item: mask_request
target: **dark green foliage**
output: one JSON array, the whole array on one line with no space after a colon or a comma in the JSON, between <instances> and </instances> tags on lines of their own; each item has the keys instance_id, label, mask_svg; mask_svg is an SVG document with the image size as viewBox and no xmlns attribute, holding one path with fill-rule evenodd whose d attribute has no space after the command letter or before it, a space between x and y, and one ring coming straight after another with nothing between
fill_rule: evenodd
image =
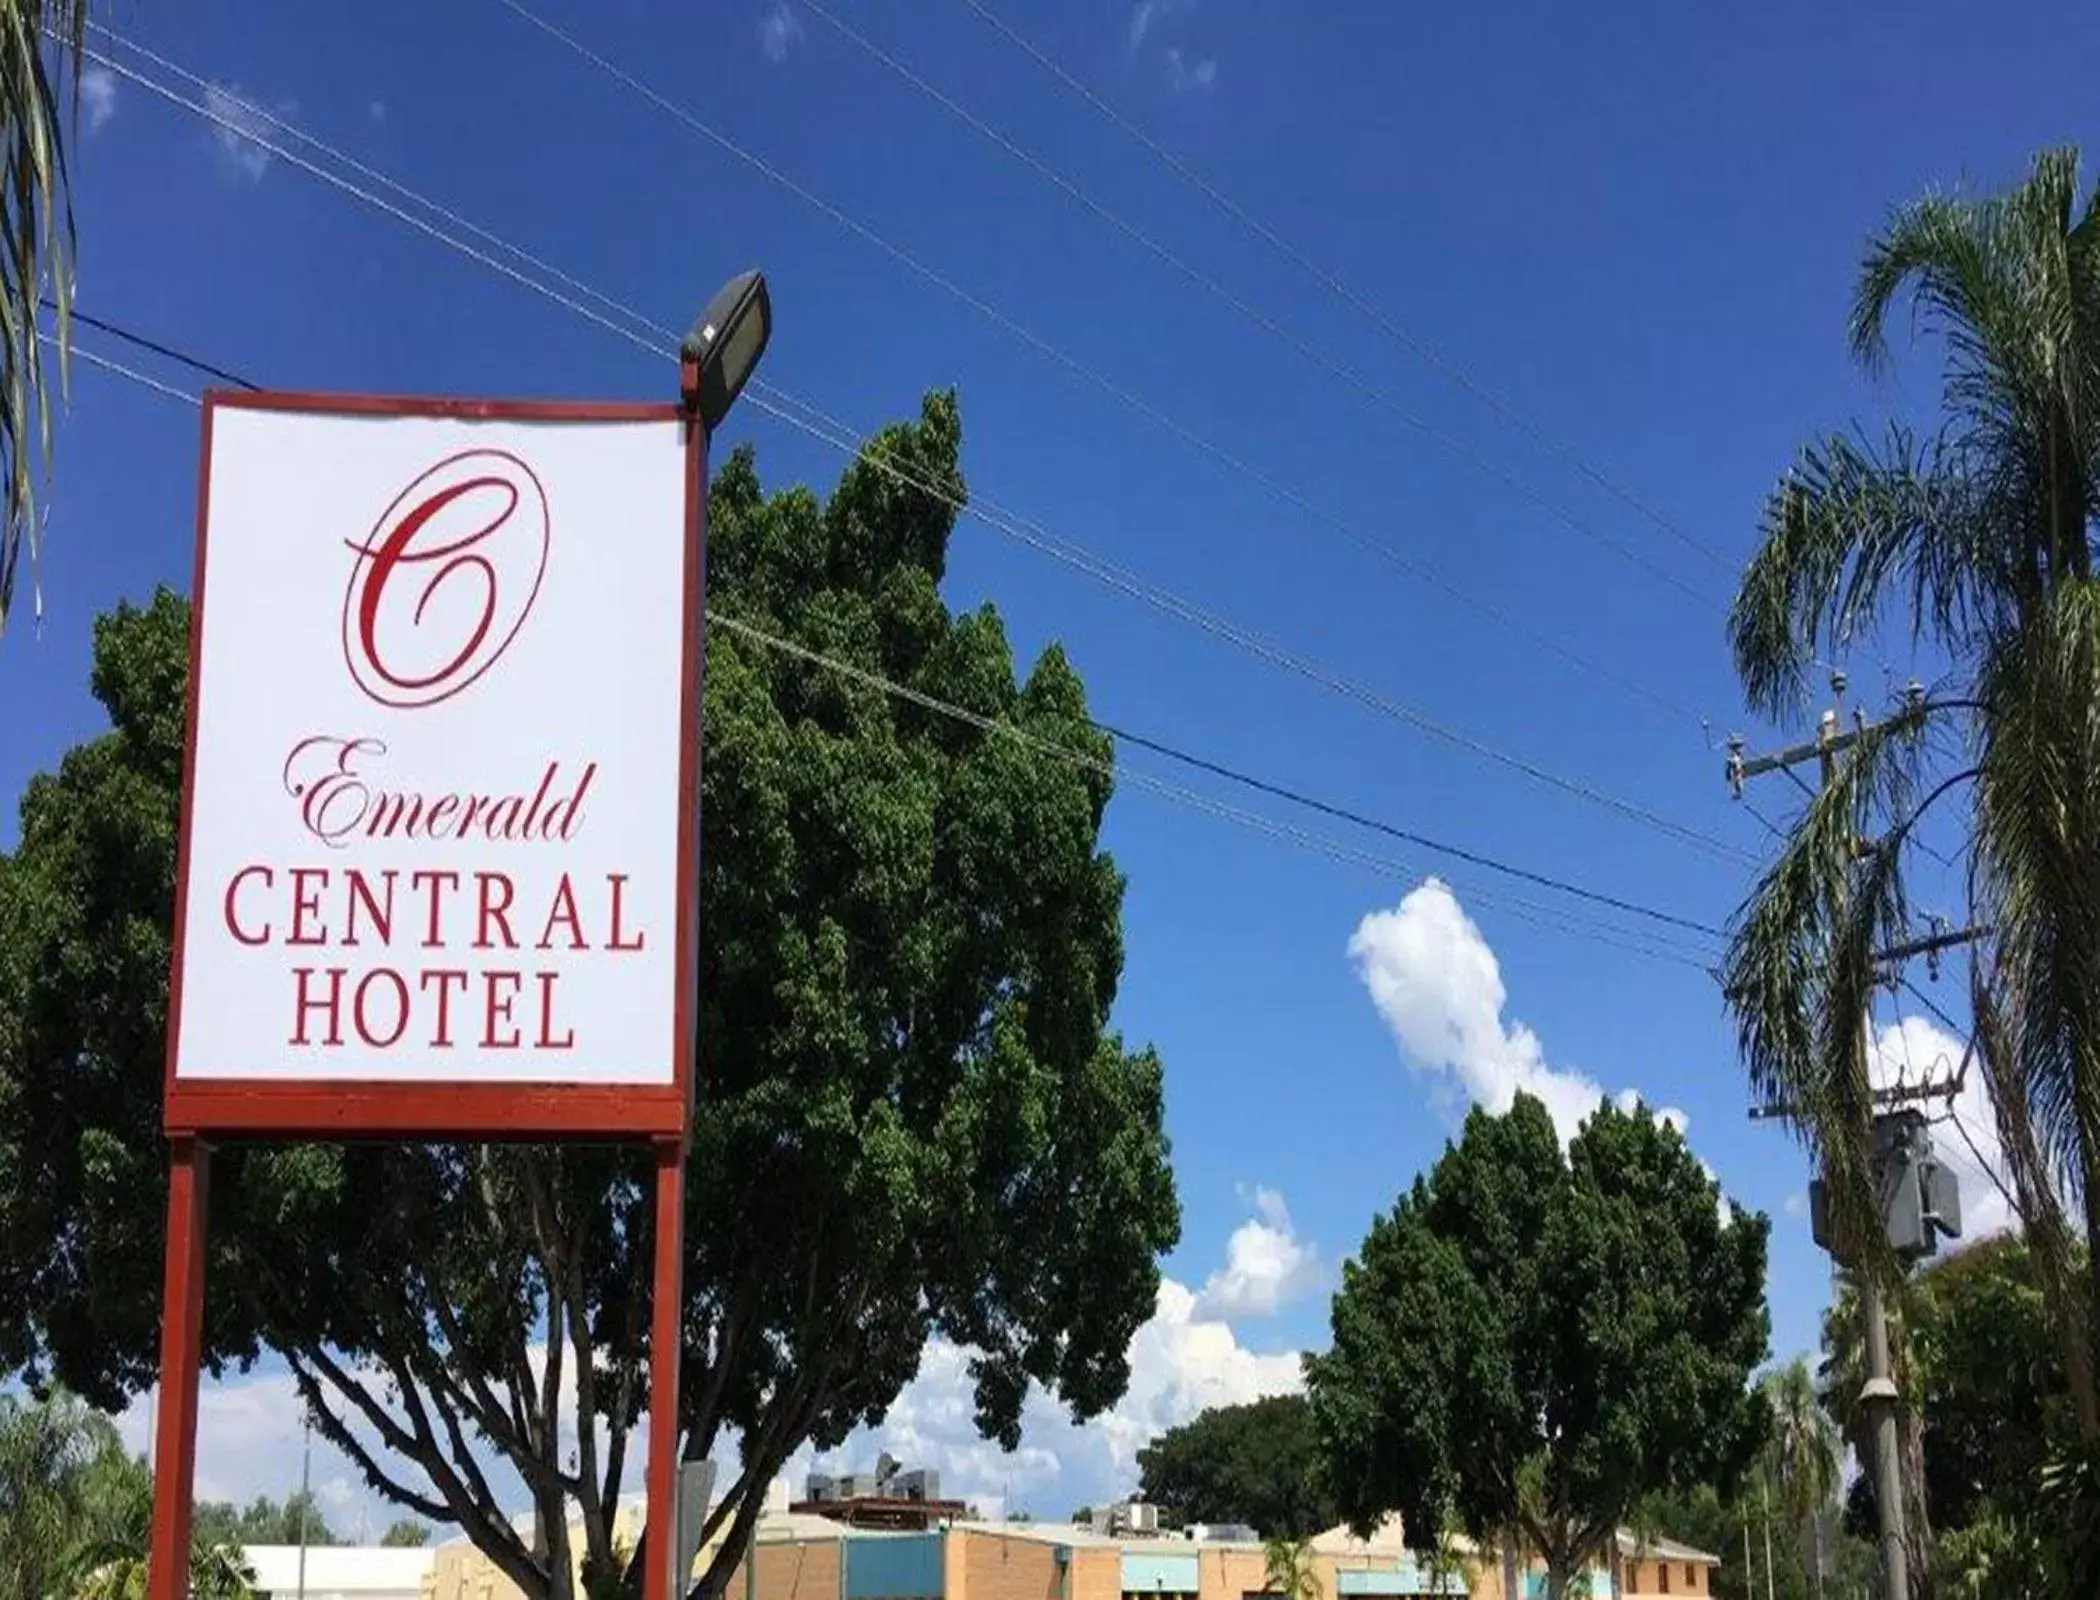
<instances>
[{"instance_id":1,"label":"dark green foliage","mask_svg":"<svg viewBox=\"0 0 2100 1600\"><path fill-rule=\"evenodd\" d=\"M1545 1560L1555 1597L1645 1494L1735 1480L1766 1434L1763 1407L1748 1379L1766 1350L1765 1218L1740 1213L1723 1223L1717 1190L1674 1129L1603 1104L1564 1156L1543 1105L1522 1094L1504 1117L1470 1112L1460 1141L1371 1229L1332 1306L1333 1349L1306 1359L1311 1400L1332 1487L1343 1515L1362 1530L1396 1508L1412 1530L1460 1526L1482 1544L1511 1528Z\"/></svg>"},{"instance_id":2,"label":"dark green foliage","mask_svg":"<svg viewBox=\"0 0 2100 1600\"><path fill-rule=\"evenodd\" d=\"M1106 757L1074 670L1052 646L1021 681L992 608L951 617L938 593L954 509L857 461L826 502L799 488L767 498L748 450L724 463L710 491L710 627L705 678L698 1103L690 1166L682 1423L694 1456L736 1438L747 1473L722 1487L713 1516L728 1532L707 1584L718 1591L771 1476L805 1440L827 1445L882 1415L936 1333L974 1347L978 1424L1010 1445L1031 1383L1093 1416L1123 1392L1129 1339L1155 1307L1158 1256L1179 1236L1157 1056L1127 1049L1106 1024L1122 969L1121 876L1097 843L1111 780L1023 740L958 724L733 630L734 618L1025 732ZM216 1158L206 1341L216 1361L283 1351L321 1428L405 1511L462 1528L534 1600L578 1557L592 1593L639 1582L611 1527L644 1394L651 1224L645 1156L618 1148L226 1146ZM111 1404L149 1380L154 1358L164 1153L157 1128L183 671L183 603L168 595L109 617L98 634L97 686L115 726L30 789L17 855L0 863L0 1305L9 1308L0 1361L55 1371ZM938 394L870 447L915 478L960 495L958 410ZM555 1548L535 1551L451 1443L455 1431L514 1464Z\"/></svg>"},{"instance_id":3,"label":"dark green foliage","mask_svg":"<svg viewBox=\"0 0 2100 1600\"><path fill-rule=\"evenodd\" d=\"M303 1541L310 1546L333 1546L342 1542L329 1525L310 1492L295 1491L281 1504L265 1496L259 1496L242 1509L225 1502L200 1502L193 1510L193 1528L199 1541L208 1544L263 1544L296 1545Z\"/></svg>"},{"instance_id":4,"label":"dark green foliage","mask_svg":"<svg viewBox=\"0 0 2100 1600\"><path fill-rule=\"evenodd\" d=\"M1318 1440L1308 1401L1293 1394L1205 1411L1189 1422L1166 1431L1138 1453L1142 1497L1182 1523L1245 1522L1266 1537L1294 1539L1324 1531L1341 1519L1320 1481Z\"/></svg>"}]
</instances>

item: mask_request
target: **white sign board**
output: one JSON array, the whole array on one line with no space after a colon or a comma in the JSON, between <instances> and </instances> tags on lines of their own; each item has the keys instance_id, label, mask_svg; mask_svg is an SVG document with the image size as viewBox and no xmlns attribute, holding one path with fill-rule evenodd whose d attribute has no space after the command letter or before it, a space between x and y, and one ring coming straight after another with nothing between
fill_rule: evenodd
<instances>
[{"instance_id":1,"label":"white sign board","mask_svg":"<svg viewBox=\"0 0 2100 1600\"><path fill-rule=\"evenodd\" d=\"M169 1074L170 1122L186 1089L255 1085L430 1087L527 1085L668 1090L684 1081L697 732L698 558L688 427L668 408L327 408L326 402L247 397L210 408L200 533L190 763ZM445 1123L440 1092L427 1116L391 1113L390 1123Z\"/></svg>"}]
</instances>

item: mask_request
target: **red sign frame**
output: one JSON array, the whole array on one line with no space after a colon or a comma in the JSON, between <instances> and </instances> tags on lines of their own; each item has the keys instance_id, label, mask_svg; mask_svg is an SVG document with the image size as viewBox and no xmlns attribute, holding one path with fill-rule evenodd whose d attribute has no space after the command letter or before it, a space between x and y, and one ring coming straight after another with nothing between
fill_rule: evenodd
<instances>
[{"instance_id":1,"label":"red sign frame","mask_svg":"<svg viewBox=\"0 0 2100 1600\"><path fill-rule=\"evenodd\" d=\"M220 1135L296 1139L647 1139L653 1147L655 1220L646 1503L652 1542L643 1587L645 1600L672 1600L685 1586L673 1569L686 1160L693 1091L698 996L700 740L705 623L707 429L689 404L494 401L213 390L204 396L163 1109L170 1161L161 1337L161 1403L156 1421L154 1503L148 1569L148 1600L181 1600L187 1594L205 1277L211 1142ZM670 1086L332 1080L311 1084L229 1078L176 1079L204 626L213 419L221 407L380 417L433 417L469 420L677 422L684 430L684 576L680 669L673 1081ZM681 373L687 399L697 392L697 373Z\"/></svg>"},{"instance_id":2,"label":"red sign frame","mask_svg":"<svg viewBox=\"0 0 2100 1600\"><path fill-rule=\"evenodd\" d=\"M164 1083L164 1127L170 1136L228 1133L332 1139L366 1136L416 1136L488 1139L586 1136L684 1138L690 1112L697 995L698 849L701 672L704 647L706 429L678 404L476 401L262 391L214 391L204 397L185 734ZM219 407L373 417L422 417L539 422L682 422L686 428L685 553L680 705L678 900L674 965L680 980L674 1008L673 1081L670 1085L567 1085L453 1082L411 1084L334 1079L320 1085L233 1077L177 1080L199 690L207 600L205 575L214 415Z\"/></svg>"}]
</instances>

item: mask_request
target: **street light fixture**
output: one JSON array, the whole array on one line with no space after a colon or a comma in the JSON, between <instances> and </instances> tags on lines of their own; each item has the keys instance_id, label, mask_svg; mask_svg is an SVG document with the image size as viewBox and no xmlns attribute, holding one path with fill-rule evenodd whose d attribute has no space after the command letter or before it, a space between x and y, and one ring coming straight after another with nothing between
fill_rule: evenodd
<instances>
[{"instance_id":1,"label":"street light fixture","mask_svg":"<svg viewBox=\"0 0 2100 1600\"><path fill-rule=\"evenodd\" d=\"M761 273L754 269L738 275L717 292L681 345L681 397L687 409L695 411L711 433L735 401L762 356L770 338L771 316L768 288Z\"/></svg>"}]
</instances>

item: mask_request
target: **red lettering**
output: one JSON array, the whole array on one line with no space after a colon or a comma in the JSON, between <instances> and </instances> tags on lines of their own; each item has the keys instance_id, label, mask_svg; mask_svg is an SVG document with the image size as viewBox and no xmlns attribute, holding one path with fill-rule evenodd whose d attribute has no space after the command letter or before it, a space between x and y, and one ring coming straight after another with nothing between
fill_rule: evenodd
<instances>
[{"instance_id":1,"label":"red lettering","mask_svg":"<svg viewBox=\"0 0 2100 1600\"><path fill-rule=\"evenodd\" d=\"M381 836L392 837L396 832L413 839L422 823L426 803L422 797L397 794L382 794L372 798L368 813L367 835L375 837Z\"/></svg>"},{"instance_id":2,"label":"red lettering","mask_svg":"<svg viewBox=\"0 0 2100 1600\"><path fill-rule=\"evenodd\" d=\"M514 795L491 802L483 820L487 837L491 839L512 839L518 837L518 822L524 806L522 797ZM466 826L463 822L462 833Z\"/></svg>"},{"instance_id":3,"label":"red lettering","mask_svg":"<svg viewBox=\"0 0 2100 1600\"><path fill-rule=\"evenodd\" d=\"M540 837L550 841L557 837L565 841L571 839L582 822L581 812L585 797L597 770L597 762L588 763L573 795L549 809L543 823Z\"/></svg>"},{"instance_id":4,"label":"red lettering","mask_svg":"<svg viewBox=\"0 0 2100 1600\"><path fill-rule=\"evenodd\" d=\"M473 826L476 816L485 808L493 809L487 797L475 795L466 797L456 837L465 837Z\"/></svg>"},{"instance_id":5,"label":"red lettering","mask_svg":"<svg viewBox=\"0 0 2100 1600\"><path fill-rule=\"evenodd\" d=\"M293 893L292 922L286 943L295 946L319 945L326 942L328 936L325 924L320 923L320 890L328 884L329 869L293 868L291 874ZM316 920L309 924L309 916Z\"/></svg>"},{"instance_id":6,"label":"red lettering","mask_svg":"<svg viewBox=\"0 0 2100 1600\"><path fill-rule=\"evenodd\" d=\"M621 938L623 893L627 874L607 874L610 885L610 933L605 948L616 951L640 951L645 947L646 931L636 931L632 943L623 943Z\"/></svg>"},{"instance_id":7,"label":"red lettering","mask_svg":"<svg viewBox=\"0 0 2100 1600\"><path fill-rule=\"evenodd\" d=\"M364 816L371 796L355 767L355 759L366 754L385 754L385 744L373 739L344 739L317 735L298 742L289 753L281 777L287 793L300 802L301 821L308 830L332 848L341 848L343 837L355 829Z\"/></svg>"},{"instance_id":8,"label":"red lettering","mask_svg":"<svg viewBox=\"0 0 2100 1600\"><path fill-rule=\"evenodd\" d=\"M347 889L347 914L343 945L353 947L358 946L359 908L361 903L381 945L390 945L397 871L385 868L380 874L385 896L383 906L373 894L368 876L357 868L346 869Z\"/></svg>"},{"instance_id":9,"label":"red lettering","mask_svg":"<svg viewBox=\"0 0 2100 1600\"><path fill-rule=\"evenodd\" d=\"M327 988L325 996L316 1002L309 989L316 969L303 966L295 970L295 1026L290 1042L293 1046L309 1046L315 1042L308 1037L308 1026L312 1013L318 1010L324 1012L327 1024L325 1037L318 1042L325 1046L333 1047L341 1045L340 1018L341 988L347 969L338 966L324 969Z\"/></svg>"},{"instance_id":10,"label":"red lettering","mask_svg":"<svg viewBox=\"0 0 2100 1600\"><path fill-rule=\"evenodd\" d=\"M437 797L430 802L425 819L425 836L434 838L443 837L444 823L460 805L459 796L446 794Z\"/></svg>"},{"instance_id":11,"label":"red lettering","mask_svg":"<svg viewBox=\"0 0 2100 1600\"><path fill-rule=\"evenodd\" d=\"M566 1030L560 1039L552 1037L554 1005L554 990L559 974L551 971L541 971L536 974L539 990L540 1027L536 1048L551 1050L569 1050L574 1048L575 1040L573 1029Z\"/></svg>"},{"instance_id":12,"label":"red lettering","mask_svg":"<svg viewBox=\"0 0 2100 1600\"><path fill-rule=\"evenodd\" d=\"M457 890L460 884L460 877L457 871L420 869L412 872L410 881L413 888L428 890L428 914L423 948L432 949L443 948L442 926L441 889L448 891Z\"/></svg>"},{"instance_id":13,"label":"red lettering","mask_svg":"<svg viewBox=\"0 0 2100 1600\"><path fill-rule=\"evenodd\" d=\"M406 1030L409 1019L409 995L407 985L399 973L390 968L380 967L369 972L357 983L353 1000L353 1026L363 1044L374 1049L387 1049L398 1041ZM380 1038L370 1024L367 1011L368 998L375 984L383 982L391 987L395 1012L392 1030Z\"/></svg>"},{"instance_id":14,"label":"red lettering","mask_svg":"<svg viewBox=\"0 0 2100 1600\"><path fill-rule=\"evenodd\" d=\"M554 932L558 924L565 924L569 933L568 948L580 951L590 948L582 929L570 874L562 873L545 926L534 947L539 950L551 949Z\"/></svg>"},{"instance_id":15,"label":"red lettering","mask_svg":"<svg viewBox=\"0 0 2100 1600\"><path fill-rule=\"evenodd\" d=\"M485 997L485 1017L481 1044L484 1049L517 1049L521 1043L521 1034L512 1020L513 1007L522 983L522 975L517 971L490 970L483 973ZM508 1037L499 1038L496 1031L499 1020L510 1025ZM498 994L507 987L507 993Z\"/></svg>"},{"instance_id":16,"label":"red lettering","mask_svg":"<svg viewBox=\"0 0 2100 1600\"><path fill-rule=\"evenodd\" d=\"M517 949L517 942L508 921L508 912L515 894L512 880L505 874L498 872L477 872L477 880L479 907L475 948L486 949L494 947L489 935L490 924L494 924L501 930L503 947ZM495 892L500 886L500 899Z\"/></svg>"},{"instance_id":17,"label":"red lettering","mask_svg":"<svg viewBox=\"0 0 2100 1600\"><path fill-rule=\"evenodd\" d=\"M436 1024L431 1041L432 1048L453 1048L453 1042L450 1032L450 1002L453 984L457 982L459 993L464 997L468 983L468 973L462 969L425 969L420 976L419 986L426 994L430 992L433 978L437 980Z\"/></svg>"},{"instance_id":18,"label":"red lettering","mask_svg":"<svg viewBox=\"0 0 2100 1600\"><path fill-rule=\"evenodd\" d=\"M274 884L274 872L267 865L250 865L236 873L228 883L223 904L223 915L229 934L242 945L255 946L268 942L271 936L271 924L265 920L260 932L252 935L244 931L236 915L236 897L244 880L260 874L265 890Z\"/></svg>"}]
</instances>

